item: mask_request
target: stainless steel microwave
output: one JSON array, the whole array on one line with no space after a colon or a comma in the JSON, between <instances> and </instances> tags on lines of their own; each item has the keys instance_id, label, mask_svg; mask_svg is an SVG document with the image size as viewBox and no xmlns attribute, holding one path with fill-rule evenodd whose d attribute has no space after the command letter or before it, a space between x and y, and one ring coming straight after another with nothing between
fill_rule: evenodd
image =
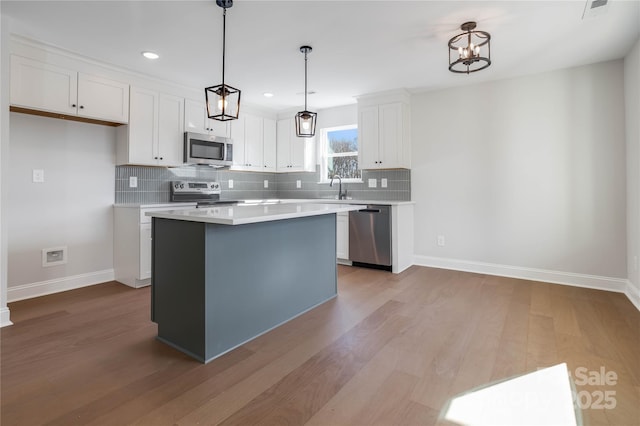
<instances>
[{"instance_id":1,"label":"stainless steel microwave","mask_svg":"<svg viewBox=\"0 0 640 426\"><path fill-rule=\"evenodd\" d=\"M227 167L232 165L233 161L233 143L231 139L212 135L189 132L185 132L184 141L184 162L188 164L198 164L209 165L219 167Z\"/></svg>"}]
</instances>

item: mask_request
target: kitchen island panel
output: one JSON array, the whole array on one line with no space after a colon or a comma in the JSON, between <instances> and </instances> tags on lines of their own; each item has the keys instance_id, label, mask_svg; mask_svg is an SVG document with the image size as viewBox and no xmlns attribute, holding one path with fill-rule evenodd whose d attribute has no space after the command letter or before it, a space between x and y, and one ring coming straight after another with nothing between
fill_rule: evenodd
<instances>
[{"instance_id":1,"label":"kitchen island panel","mask_svg":"<svg viewBox=\"0 0 640 426\"><path fill-rule=\"evenodd\" d=\"M336 234L336 214L326 214L291 219L232 226L209 223L154 218L154 238L166 234L154 242L154 273L152 278L154 313L160 339L202 361L207 362L275 327L336 296L337 292L337 266L335 260ZM185 260L184 264L171 261L172 255L164 252L172 252L178 258ZM203 254L194 260L183 259L197 253ZM199 321L204 328L192 325L193 321ZM186 295L177 295L183 287Z\"/></svg>"},{"instance_id":2,"label":"kitchen island panel","mask_svg":"<svg viewBox=\"0 0 640 426\"><path fill-rule=\"evenodd\" d=\"M202 361L205 350L204 338L205 334L205 290L203 284L205 280L205 224L193 222L188 223L172 220L161 220L153 219L152 240L151 319L158 324L158 339Z\"/></svg>"}]
</instances>

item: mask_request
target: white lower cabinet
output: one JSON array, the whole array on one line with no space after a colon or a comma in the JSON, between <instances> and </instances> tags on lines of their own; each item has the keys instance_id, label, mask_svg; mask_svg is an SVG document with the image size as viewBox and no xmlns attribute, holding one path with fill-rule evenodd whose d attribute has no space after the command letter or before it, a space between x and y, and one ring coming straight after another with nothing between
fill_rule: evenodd
<instances>
[{"instance_id":1,"label":"white lower cabinet","mask_svg":"<svg viewBox=\"0 0 640 426\"><path fill-rule=\"evenodd\" d=\"M392 273L399 273L410 267L414 262L414 231L413 227L414 219L414 204L401 204L399 205L392 205L392 263Z\"/></svg>"},{"instance_id":2,"label":"white lower cabinet","mask_svg":"<svg viewBox=\"0 0 640 426\"><path fill-rule=\"evenodd\" d=\"M342 263L341 261L347 261L349 258L349 212L340 212L336 214L336 253L338 261Z\"/></svg>"},{"instance_id":3,"label":"white lower cabinet","mask_svg":"<svg viewBox=\"0 0 640 426\"><path fill-rule=\"evenodd\" d=\"M144 214L150 211L194 208L193 202L158 206L114 206L114 272L115 280L134 288L150 285L151 271L152 226L151 218Z\"/></svg>"}]
</instances>

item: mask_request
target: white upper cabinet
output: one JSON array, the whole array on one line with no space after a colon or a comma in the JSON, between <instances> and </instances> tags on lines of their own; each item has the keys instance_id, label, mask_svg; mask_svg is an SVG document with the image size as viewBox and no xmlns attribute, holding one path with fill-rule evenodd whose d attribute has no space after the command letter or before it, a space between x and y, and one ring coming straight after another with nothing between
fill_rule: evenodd
<instances>
[{"instance_id":1,"label":"white upper cabinet","mask_svg":"<svg viewBox=\"0 0 640 426\"><path fill-rule=\"evenodd\" d=\"M359 161L359 168L364 169L376 169L407 168L411 167L410 127L409 123L410 115L409 103L404 101L388 102L396 97L387 95L379 99L367 97L363 100L358 100Z\"/></svg>"},{"instance_id":2,"label":"white upper cabinet","mask_svg":"<svg viewBox=\"0 0 640 426\"><path fill-rule=\"evenodd\" d=\"M231 137L233 141L234 157L234 164L233 168L237 170L258 171L275 171L275 147L276 131L275 120L270 119L247 113L241 113L237 120L232 121L231 128Z\"/></svg>"},{"instance_id":3,"label":"white upper cabinet","mask_svg":"<svg viewBox=\"0 0 640 426\"><path fill-rule=\"evenodd\" d=\"M184 128L183 124L184 110L184 98L163 94L161 93L159 97L158 124L158 134L157 155L159 158L159 165L163 165L172 166L184 164Z\"/></svg>"},{"instance_id":4,"label":"white upper cabinet","mask_svg":"<svg viewBox=\"0 0 640 426\"><path fill-rule=\"evenodd\" d=\"M188 99L185 102L185 118L184 123L185 131L198 133L209 134L224 137L230 137L230 126L229 121L224 122L216 120L209 119L207 115L206 103Z\"/></svg>"},{"instance_id":5,"label":"white upper cabinet","mask_svg":"<svg viewBox=\"0 0 640 426\"><path fill-rule=\"evenodd\" d=\"M11 97L10 102L12 106L46 112L57 113L91 119L120 123L127 123L129 115L129 85L121 82L97 76L18 56L11 55Z\"/></svg>"},{"instance_id":6,"label":"white upper cabinet","mask_svg":"<svg viewBox=\"0 0 640 426\"><path fill-rule=\"evenodd\" d=\"M263 133L264 137L263 152L263 156L264 172L275 172L277 167L277 135L276 120L264 118L263 123Z\"/></svg>"},{"instance_id":7,"label":"white upper cabinet","mask_svg":"<svg viewBox=\"0 0 640 426\"><path fill-rule=\"evenodd\" d=\"M117 165L126 164L161 166L178 166L183 164L184 126L184 99L179 97L165 94L143 88L132 87L130 103L130 122L128 126L122 126L117 129L118 140L117 147Z\"/></svg>"},{"instance_id":8,"label":"white upper cabinet","mask_svg":"<svg viewBox=\"0 0 640 426\"><path fill-rule=\"evenodd\" d=\"M295 123L293 118L278 120L277 125L277 170L281 172L303 171L310 170L310 165L307 165L306 156L307 147L311 141L309 138L301 138L296 136L295 129Z\"/></svg>"}]
</instances>

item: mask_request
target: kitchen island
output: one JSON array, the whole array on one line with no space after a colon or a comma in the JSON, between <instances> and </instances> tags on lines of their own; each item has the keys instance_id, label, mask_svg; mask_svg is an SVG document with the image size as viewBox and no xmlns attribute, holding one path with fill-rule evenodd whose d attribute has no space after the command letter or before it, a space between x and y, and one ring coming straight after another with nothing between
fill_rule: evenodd
<instances>
[{"instance_id":1,"label":"kitchen island","mask_svg":"<svg viewBox=\"0 0 640 426\"><path fill-rule=\"evenodd\" d=\"M207 362L336 296L337 291L336 238L336 213L355 210L362 206L335 204L279 203L148 212L152 219L152 288L151 317L158 326L158 339L203 362Z\"/></svg>"}]
</instances>

